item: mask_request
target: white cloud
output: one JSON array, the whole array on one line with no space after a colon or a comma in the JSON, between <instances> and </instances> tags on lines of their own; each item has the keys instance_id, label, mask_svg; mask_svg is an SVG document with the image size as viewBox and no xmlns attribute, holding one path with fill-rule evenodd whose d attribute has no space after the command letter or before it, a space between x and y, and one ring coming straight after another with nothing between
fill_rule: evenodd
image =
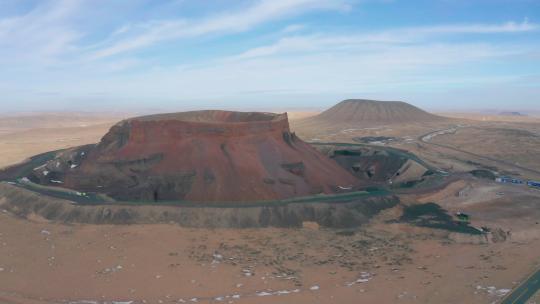
<instances>
[{"instance_id":1,"label":"white cloud","mask_svg":"<svg viewBox=\"0 0 540 304\"><path fill-rule=\"evenodd\" d=\"M256 4L246 8L232 12L224 13L206 18L201 20L170 20L153 22L140 27L144 28L141 32L130 37L114 42L110 45L96 51L90 56L95 59L111 56L144 47L167 40L200 36L205 35L223 33L232 33L245 31L266 22L312 10L322 9L341 10L348 8L347 2L343 0L260 0Z\"/></svg>"},{"instance_id":2,"label":"white cloud","mask_svg":"<svg viewBox=\"0 0 540 304\"><path fill-rule=\"evenodd\" d=\"M253 48L229 59L238 60L259 57L309 52L356 50L384 49L405 44L415 44L428 43L425 39L436 38L444 35L473 34L516 33L540 30L540 25L536 24L532 24L525 21L521 23L508 22L503 24L481 24L459 25L449 25L407 28L401 28L379 32L365 33L356 33L345 35L325 34L321 34L285 37L272 44Z\"/></svg>"},{"instance_id":3,"label":"white cloud","mask_svg":"<svg viewBox=\"0 0 540 304\"><path fill-rule=\"evenodd\" d=\"M261 102L278 97L295 98L295 96L310 95L349 94L355 97L367 92L415 90L427 91L438 86L463 86L480 83L503 82L508 79L495 75L491 76L471 74L463 74L461 69L468 64L511 54L512 48L503 48L482 44L430 44L418 46L398 46L386 49L372 49L361 52L335 53L320 53L304 55L261 58L251 58L247 60L225 61L214 60L203 65L196 65L160 68L130 75L109 75L102 78L86 81L84 90L88 92L101 91L110 92L108 98L122 100L182 100L233 101L237 102L248 99ZM52 87L66 96L76 96L81 94L80 88L72 88L60 82Z\"/></svg>"},{"instance_id":4,"label":"white cloud","mask_svg":"<svg viewBox=\"0 0 540 304\"><path fill-rule=\"evenodd\" d=\"M44 2L40 5L27 13L23 15L4 19L0 19L0 64L7 62L12 64L15 62L23 62L28 65L29 61L38 64L46 64L56 60L58 56L70 50L74 47L74 43L81 37L80 33L66 26L67 21L74 13L80 9L82 2L75 0L60 0L62 1Z\"/></svg>"},{"instance_id":5,"label":"white cloud","mask_svg":"<svg viewBox=\"0 0 540 304\"><path fill-rule=\"evenodd\" d=\"M290 25L289 25L282 30L283 33L291 33L300 31L306 28L307 27L303 24L292 24Z\"/></svg>"},{"instance_id":6,"label":"white cloud","mask_svg":"<svg viewBox=\"0 0 540 304\"><path fill-rule=\"evenodd\" d=\"M511 22L507 22L503 24L473 24L453 25L437 26L422 28L405 29L403 32L411 32L419 34L484 34L507 33L511 33L533 31L540 29L540 25L531 23L530 24L526 18L522 23Z\"/></svg>"}]
</instances>

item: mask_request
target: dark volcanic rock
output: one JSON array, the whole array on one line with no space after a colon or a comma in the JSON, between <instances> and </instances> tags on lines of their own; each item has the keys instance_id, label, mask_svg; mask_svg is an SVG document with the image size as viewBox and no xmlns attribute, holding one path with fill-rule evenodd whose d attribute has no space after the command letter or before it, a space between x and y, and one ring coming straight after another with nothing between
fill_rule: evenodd
<instances>
[{"instance_id":1,"label":"dark volcanic rock","mask_svg":"<svg viewBox=\"0 0 540 304\"><path fill-rule=\"evenodd\" d=\"M365 197L352 200L341 201L337 198L331 202L314 202L279 204L264 204L248 207L241 207L242 203L230 204L217 204L222 207L202 206L190 206L186 207L155 205L146 205L142 206L106 204L102 205L81 205L73 204L68 201L43 195L15 186L0 182L0 208L18 216L22 218L29 218L36 214L48 220L69 223L112 224L143 224L166 223L174 222L186 227L227 228L291 227L301 227L304 221L316 222L321 226L333 228L351 228L360 226L366 223L376 214L383 210L394 207L399 203L399 199L394 196Z\"/></svg>"}]
</instances>

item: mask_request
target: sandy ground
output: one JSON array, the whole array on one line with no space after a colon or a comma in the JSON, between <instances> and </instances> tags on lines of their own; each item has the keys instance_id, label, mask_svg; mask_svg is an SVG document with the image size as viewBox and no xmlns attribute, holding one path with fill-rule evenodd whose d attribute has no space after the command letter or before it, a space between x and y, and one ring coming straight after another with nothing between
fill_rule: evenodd
<instances>
[{"instance_id":1,"label":"sandy ground","mask_svg":"<svg viewBox=\"0 0 540 304\"><path fill-rule=\"evenodd\" d=\"M529 192L507 185L496 185L482 180L464 180L451 185L440 192L421 197L406 197L403 201L436 201L451 211L462 210L472 213L472 225L513 232L505 240L452 234L438 230L418 228L403 224L390 224L386 221L400 216L400 206L378 216L370 225L355 231L340 231L311 228L297 229L259 229L231 230L188 229L173 225L140 225L118 226L96 225L67 225L34 218L30 221L16 218L0 210L0 303L95 303L110 301L133 301L137 303L431 303L498 303L506 292L540 266L540 207L539 192ZM7 165L39 152L97 141L112 122L102 122L86 126L40 127L32 129L9 131L0 136L1 165ZM380 133L397 136L422 134L427 127L390 128ZM445 157L441 152L423 151L436 161ZM355 135L373 133L378 130L356 131ZM462 164L460 160L450 159L446 161ZM540 301L538 294L530 303Z\"/></svg>"},{"instance_id":2,"label":"sandy ground","mask_svg":"<svg viewBox=\"0 0 540 304\"><path fill-rule=\"evenodd\" d=\"M76 113L62 114L45 114L39 115L35 114L20 116L0 116L0 149L1 153L0 162L1 167L16 163L36 154L48 151L97 142L113 124L125 117L128 114L106 115L100 116Z\"/></svg>"},{"instance_id":3,"label":"sandy ground","mask_svg":"<svg viewBox=\"0 0 540 304\"><path fill-rule=\"evenodd\" d=\"M367 303L455 303L456 295L460 295L459 303L490 303L500 298L496 291L490 293L487 287L493 286L500 290L511 288L526 274L536 267L540 242L537 229L535 238L524 241L518 238L501 243L475 244L476 239L463 238L456 241L444 234L408 226L381 224L365 228L353 235L337 235L335 231L302 229L294 230L272 229L244 230L224 230L186 229L174 225L104 226L71 226L39 222L30 222L2 214L0 218L0 280L1 286L0 299L29 299L44 303L88 300L133 301L137 303L173 303L196 298L199 303L218 303L222 298L232 303L357 303L361 299ZM368 248L354 247L353 244L365 244Z\"/></svg>"},{"instance_id":4,"label":"sandy ground","mask_svg":"<svg viewBox=\"0 0 540 304\"><path fill-rule=\"evenodd\" d=\"M434 137L433 142L448 145L477 154L483 155L538 170L540 170L537 151L540 151L540 125L532 124L526 124L522 125L513 123L507 123L503 124L491 124L487 126L477 126L457 129L456 133Z\"/></svg>"},{"instance_id":5,"label":"sandy ground","mask_svg":"<svg viewBox=\"0 0 540 304\"><path fill-rule=\"evenodd\" d=\"M486 113L487 114L477 113L470 113L448 112L443 112L441 113L436 113L437 115L454 118L458 118L472 120L481 121L510 122L540 122L540 116L536 115L519 116L513 115L498 115Z\"/></svg>"},{"instance_id":6,"label":"sandy ground","mask_svg":"<svg viewBox=\"0 0 540 304\"><path fill-rule=\"evenodd\" d=\"M320 111L286 111L290 120L296 120L305 118L309 117L314 116L320 113Z\"/></svg>"}]
</instances>

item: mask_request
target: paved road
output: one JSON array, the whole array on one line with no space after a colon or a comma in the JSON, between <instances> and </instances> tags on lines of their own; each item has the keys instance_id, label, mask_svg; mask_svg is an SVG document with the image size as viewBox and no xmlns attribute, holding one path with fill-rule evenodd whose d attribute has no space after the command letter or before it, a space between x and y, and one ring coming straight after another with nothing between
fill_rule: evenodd
<instances>
[{"instance_id":1,"label":"paved road","mask_svg":"<svg viewBox=\"0 0 540 304\"><path fill-rule=\"evenodd\" d=\"M523 283L515 289L508 296L504 298L501 304L525 304L540 288L540 269L539 269Z\"/></svg>"}]
</instances>

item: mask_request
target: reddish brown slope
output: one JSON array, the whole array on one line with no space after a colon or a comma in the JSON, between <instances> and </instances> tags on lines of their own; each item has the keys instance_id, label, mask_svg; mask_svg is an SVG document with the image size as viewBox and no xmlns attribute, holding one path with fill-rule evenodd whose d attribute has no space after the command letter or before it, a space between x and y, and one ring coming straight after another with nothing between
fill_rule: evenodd
<instances>
[{"instance_id":1,"label":"reddish brown slope","mask_svg":"<svg viewBox=\"0 0 540 304\"><path fill-rule=\"evenodd\" d=\"M80 150L70 151L40 170L51 171L47 175L36 173L43 183L51 183L52 177L63 182L63 186L84 191L104 192L115 198L125 200L150 200L235 201L278 199L321 193L334 193L339 186L348 187L358 183L356 179L330 159L315 150L290 132L286 114L253 113L218 111L196 111L134 118L118 123L106 134L98 145L85 152Z\"/></svg>"}]
</instances>

